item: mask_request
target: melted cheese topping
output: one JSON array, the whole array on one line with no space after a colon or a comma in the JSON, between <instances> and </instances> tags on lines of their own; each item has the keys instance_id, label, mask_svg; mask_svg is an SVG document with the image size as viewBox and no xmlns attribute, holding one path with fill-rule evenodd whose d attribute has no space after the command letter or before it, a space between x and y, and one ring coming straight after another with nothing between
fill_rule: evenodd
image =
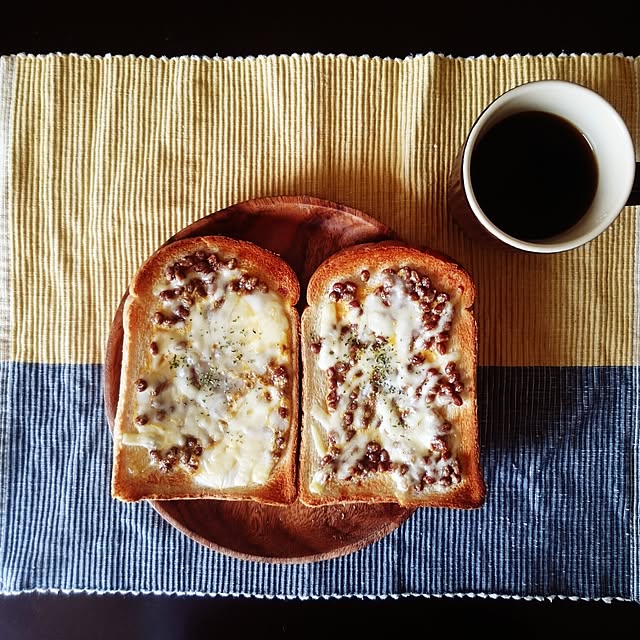
<instances>
[{"instance_id":1,"label":"melted cheese topping","mask_svg":"<svg viewBox=\"0 0 640 640\"><path fill-rule=\"evenodd\" d=\"M365 270L361 281L332 283L327 290L326 301L319 310L314 348L317 366L326 376L326 403L312 408L314 446L323 463L312 478L311 490L318 494L332 478L343 481L372 473L391 473L398 494L423 490L428 486L440 490L461 481L460 470L455 454L450 419L451 407L462 404L462 383L456 364L460 358L449 346L449 334L455 319L455 303L449 296L432 288L429 278L405 267L397 271L371 272Z\"/></svg>"},{"instance_id":2,"label":"melted cheese topping","mask_svg":"<svg viewBox=\"0 0 640 640\"><path fill-rule=\"evenodd\" d=\"M145 447L158 458L173 447L184 447L185 441L196 439L198 455L187 468L192 472L194 481L202 486L223 489L267 482L288 436L291 411L288 391L291 353L291 327L280 297L264 287L247 290L236 285L246 275L232 262L204 275L192 271L173 280L171 294L162 297L167 285L159 285L154 292L158 297L158 313L174 322L157 323L147 361L139 374L147 388L135 394L138 402L136 432L123 435L125 444ZM199 292L186 298L184 291L199 287Z\"/></svg>"}]
</instances>

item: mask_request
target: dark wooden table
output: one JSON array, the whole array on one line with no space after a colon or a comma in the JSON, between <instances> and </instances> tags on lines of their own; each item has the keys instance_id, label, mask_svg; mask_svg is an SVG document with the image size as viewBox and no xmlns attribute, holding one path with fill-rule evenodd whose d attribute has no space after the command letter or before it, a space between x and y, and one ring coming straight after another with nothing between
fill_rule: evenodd
<instances>
[{"instance_id":1,"label":"dark wooden table","mask_svg":"<svg viewBox=\"0 0 640 640\"><path fill-rule=\"evenodd\" d=\"M154 11L166 18L102 15L109 10L100 4L91 9L91 19L78 23L79 14L65 15L58 5L46 15L36 14L35 6L17 10L24 15L0 20L0 55L22 52L104 54L240 56L277 53L339 53L402 58L431 51L456 56L502 55L506 54L619 53L640 57L640 30L632 13L633 2L618 10L610 2L598 9L588 4L569 8L557 3L546 8L541 4L527 4L525 13L499 15L477 2L471 10L458 3L434 10L433 15L406 18L399 5L370 5L361 13L339 14L320 4L316 12L304 4L286 12L273 9L259 16L244 2L237 10L213 3L205 15L183 2L180 15L170 15L158 4ZM483 631L491 637L527 638L590 637L622 631L628 626L635 635L640 621L640 605L622 602L534 601L475 598L410 598L378 600L349 599L312 601L214 597L26 594L0 598L0 638L4 640L103 638L171 639L197 637L243 637L253 630L272 635L316 635L348 637L355 634L420 632L427 636L460 638Z\"/></svg>"}]
</instances>

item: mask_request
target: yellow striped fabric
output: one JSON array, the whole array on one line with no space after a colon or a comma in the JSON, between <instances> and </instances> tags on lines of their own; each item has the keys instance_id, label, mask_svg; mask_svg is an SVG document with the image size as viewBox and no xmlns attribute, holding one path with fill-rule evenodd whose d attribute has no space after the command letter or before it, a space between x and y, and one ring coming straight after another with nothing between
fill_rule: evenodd
<instances>
[{"instance_id":1,"label":"yellow striped fabric","mask_svg":"<svg viewBox=\"0 0 640 640\"><path fill-rule=\"evenodd\" d=\"M515 255L473 245L446 215L446 176L469 128L482 109L501 92L528 80L551 78L573 80L598 91L618 109L636 141L640 138L640 59L615 55L585 55L454 58L432 54L399 60L325 55L275 56L241 59L94 57L70 55L16 56L3 59L3 92L10 125L0 139L6 216L10 231L8 285L13 328L7 355L17 361L51 363L102 363L110 322L130 278L143 259L169 236L198 218L241 200L272 195L304 194L337 201L361 210L390 226L411 243L444 251L460 261L477 279L480 365L624 365L633 363L634 271L637 211L628 206L603 237L571 253L548 256Z\"/></svg>"}]
</instances>

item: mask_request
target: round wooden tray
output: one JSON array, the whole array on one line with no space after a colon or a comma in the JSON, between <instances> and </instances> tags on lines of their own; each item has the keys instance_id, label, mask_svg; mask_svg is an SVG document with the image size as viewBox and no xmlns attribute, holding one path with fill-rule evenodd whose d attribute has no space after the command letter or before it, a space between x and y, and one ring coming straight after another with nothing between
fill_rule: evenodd
<instances>
[{"instance_id":1,"label":"round wooden tray","mask_svg":"<svg viewBox=\"0 0 640 640\"><path fill-rule=\"evenodd\" d=\"M310 508L297 501L288 506L270 506L248 501L200 500L149 501L153 507L166 521L197 542L230 556L264 562L288 563L317 561L351 553L387 535L405 521L415 510L392 504L363 505L355 504ZM301 286L300 312L305 304L305 293L309 278L323 260L341 248L359 243L377 241L397 237L390 229L361 212L339 204L307 196L282 196L242 202L198 220L169 239L167 243L188 237L207 235L223 235L253 242L282 256L296 270ZM125 292L112 324L107 345L104 373L104 394L107 419L112 429L117 407L123 341L122 308L127 296Z\"/></svg>"}]
</instances>

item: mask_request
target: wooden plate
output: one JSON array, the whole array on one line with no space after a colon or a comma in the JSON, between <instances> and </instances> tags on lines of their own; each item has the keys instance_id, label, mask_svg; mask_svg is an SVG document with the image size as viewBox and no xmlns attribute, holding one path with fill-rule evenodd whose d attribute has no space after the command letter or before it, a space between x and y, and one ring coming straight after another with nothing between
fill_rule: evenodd
<instances>
[{"instance_id":1,"label":"wooden plate","mask_svg":"<svg viewBox=\"0 0 640 640\"><path fill-rule=\"evenodd\" d=\"M385 536L405 521L414 510L391 504L369 505L353 504L310 508L297 501L289 506L277 507L241 501L205 500L149 501L154 509L169 523L199 543L231 556L257 561L286 563L318 561L351 553ZM305 304L304 295L310 276L324 259L345 246L397 237L390 229L361 212L339 204L305 196L283 196L246 201L200 219L170 238L167 243L188 237L207 235L222 235L250 241L281 255L296 270L301 286L300 311ZM117 407L123 339L122 308L127 296L125 292L112 324L107 346L104 373L104 391L107 420L112 429Z\"/></svg>"}]
</instances>

